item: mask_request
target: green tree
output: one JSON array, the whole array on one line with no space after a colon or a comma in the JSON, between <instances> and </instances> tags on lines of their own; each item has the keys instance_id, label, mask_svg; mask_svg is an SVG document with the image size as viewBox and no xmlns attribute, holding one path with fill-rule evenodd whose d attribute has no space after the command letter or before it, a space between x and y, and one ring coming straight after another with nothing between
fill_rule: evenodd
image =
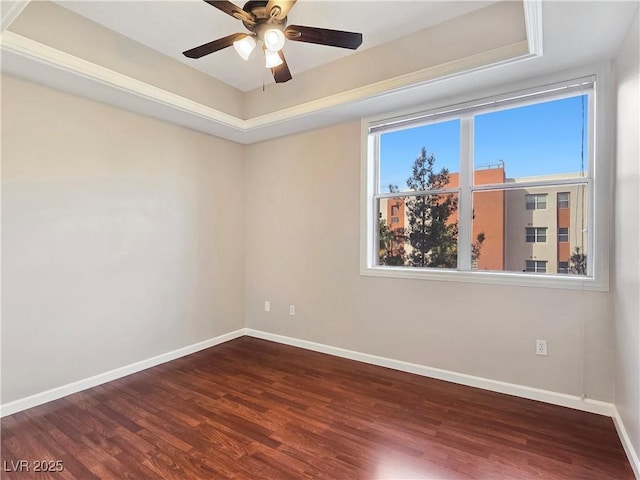
<instances>
[{"instance_id":1,"label":"green tree","mask_svg":"<svg viewBox=\"0 0 640 480\"><path fill-rule=\"evenodd\" d=\"M380 219L379 224L379 240L380 244L379 249L379 261L380 265L399 266L404 266L406 254L404 247L404 229L390 229L385 219Z\"/></svg>"},{"instance_id":2,"label":"green tree","mask_svg":"<svg viewBox=\"0 0 640 480\"><path fill-rule=\"evenodd\" d=\"M407 265L417 267L457 268L457 261L458 222L449 219L457 211L458 205L457 196L450 194L419 195L408 197L406 203L408 222L406 237L412 248L411 252L407 255ZM445 167L436 172L434 168L436 160L433 154L428 155L424 146L419 156L415 159L412 169L412 175L407 181L407 185L411 191L419 192L445 189L450 182L449 171ZM477 259L486 236L481 232L472 246L472 258Z\"/></svg>"},{"instance_id":3,"label":"green tree","mask_svg":"<svg viewBox=\"0 0 640 480\"><path fill-rule=\"evenodd\" d=\"M576 246L573 253L570 258L569 272L573 274L586 275L587 273L587 256L582 252L580 247Z\"/></svg>"}]
</instances>

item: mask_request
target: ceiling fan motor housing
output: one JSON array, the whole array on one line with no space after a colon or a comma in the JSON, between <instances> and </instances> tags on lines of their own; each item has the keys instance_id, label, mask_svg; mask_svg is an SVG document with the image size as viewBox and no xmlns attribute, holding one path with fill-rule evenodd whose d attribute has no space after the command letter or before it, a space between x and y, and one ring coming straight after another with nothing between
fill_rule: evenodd
<instances>
[{"instance_id":1,"label":"ceiling fan motor housing","mask_svg":"<svg viewBox=\"0 0 640 480\"><path fill-rule=\"evenodd\" d=\"M243 10L253 15L256 20L254 24L243 20L243 23L246 28L257 35L258 39L264 41L264 32L269 29L276 28L282 31L285 27L287 22L287 17L280 19L278 19L268 13L266 9L267 1L259 0L250 0L244 5Z\"/></svg>"}]
</instances>

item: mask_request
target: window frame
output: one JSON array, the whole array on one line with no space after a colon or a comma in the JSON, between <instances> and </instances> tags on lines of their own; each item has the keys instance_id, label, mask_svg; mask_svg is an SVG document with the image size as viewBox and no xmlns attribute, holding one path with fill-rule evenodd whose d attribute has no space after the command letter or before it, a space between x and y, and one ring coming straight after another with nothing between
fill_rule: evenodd
<instances>
[{"instance_id":1,"label":"window frame","mask_svg":"<svg viewBox=\"0 0 640 480\"><path fill-rule=\"evenodd\" d=\"M548 193L542 194L525 194L525 210L547 210L548 200ZM544 208L539 206L542 202L538 201L540 197L544 197ZM527 200L532 197L534 202L528 202ZM529 208L529 205L533 205L533 208Z\"/></svg>"},{"instance_id":2,"label":"window frame","mask_svg":"<svg viewBox=\"0 0 640 480\"><path fill-rule=\"evenodd\" d=\"M566 209L570 208L571 196L570 198L571 193L569 192L558 192L556 198L557 205L557 209ZM563 199L562 203L561 207L560 195L566 195L564 194L568 195L566 202Z\"/></svg>"},{"instance_id":3,"label":"window frame","mask_svg":"<svg viewBox=\"0 0 640 480\"><path fill-rule=\"evenodd\" d=\"M525 227L525 243L547 243L547 239L548 237L547 233L548 227ZM534 237L532 241L529 240L530 236ZM533 230L532 235L531 236L529 230ZM545 240L541 240L542 237Z\"/></svg>"},{"instance_id":4,"label":"window frame","mask_svg":"<svg viewBox=\"0 0 640 480\"><path fill-rule=\"evenodd\" d=\"M569 227L558 227L557 238L557 242L560 243L568 243L569 241ZM561 232L561 230L566 230L566 232Z\"/></svg>"},{"instance_id":5,"label":"window frame","mask_svg":"<svg viewBox=\"0 0 640 480\"><path fill-rule=\"evenodd\" d=\"M528 273L547 273L547 269L548 261L546 260L525 260L525 271ZM533 270L529 270L529 265L528 267L529 262L534 264L533 268L535 268ZM543 270L539 269L539 264L542 264L544 268Z\"/></svg>"},{"instance_id":6,"label":"window frame","mask_svg":"<svg viewBox=\"0 0 640 480\"><path fill-rule=\"evenodd\" d=\"M449 98L441 99L420 106L361 119L361 175L360 274L364 276L489 284L512 286L526 286L550 288L609 291L609 239L611 195L609 180L612 151L612 114L613 96L611 88L611 64L605 63L589 66L476 91L467 90ZM585 177L589 183L587 202L589 219L586 248L590 255L589 270L585 276L558 274L533 275L529 273L475 270L471 269L471 237L469 229L459 229L458 269L425 269L376 265L377 255L375 221L377 217L373 207L373 194L378 176L377 161L379 150L376 139L378 135L370 134L370 126L413 119L425 125L424 117L434 116L438 122L454 119L447 113L518 96L525 99L530 93L540 92L551 86L572 84L587 77L593 80L593 88L588 107L588 170ZM460 172L472 172L460 175L458 219L470 222L472 214L471 199L473 192L495 189L495 185L472 186L473 165L463 159L471 158L468 145L473 145L472 141L467 143L467 148L462 144ZM461 135L473 139L473 125L461 118ZM518 188L541 186L558 186L569 183L561 180L541 184L519 184ZM534 103L553 99L551 95L546 98L535 99ZM522 101L511 106L523 106L528 102Z\"/></svg>"}]
</instances>

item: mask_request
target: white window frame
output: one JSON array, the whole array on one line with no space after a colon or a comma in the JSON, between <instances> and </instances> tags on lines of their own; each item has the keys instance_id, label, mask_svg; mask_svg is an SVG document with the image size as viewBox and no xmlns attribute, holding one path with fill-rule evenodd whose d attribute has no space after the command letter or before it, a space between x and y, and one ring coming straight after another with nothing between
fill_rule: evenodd
<instances>
[{"instance_id":1,"label":"white window frame","mask_svg":"<svg viewBox=\"0 0 640 480\"><path fill-rule=\"evenodd\" d=\"M609 290L609 240L611 195L609 176L612 153L612 114L613 96L611 88L611 64L606 63L548 75L543 78L530 79L477 92L467 91L454 97L413 108L362 119L361 208L361 228L360 275L378 277L525 286L551 288L605 291ZM587 235L587 249L590 259L586 276L558 274L533 275L529 273L471 270L471 198L473 191L491 190L491 185L472 186L472 179L461 173L459 191L460 209L458 213L460 223L466 219L469 227L459 228L458 269L413 268L377 265L378 247L376 237L378 216L373 201L377 177L378 136L369 134L370 126L403 122L409 119L425 124L425 118L437 118L438 122L461 117L450 114L454 109L458 113L479 104L490 105L513 96L515 91L524 99L529 93L539 91L546 85L571 85L588 77L593 80L595 95L590 96L588 116L588 170L586 178L589 185L588 194L589 229ZM473 123L462 120L461 134L472 141L462 142L460 172L472 172L473 158L469 149L473 139ZM518 188L538 186L521 184Z\"/></svg>"}]
</instances>

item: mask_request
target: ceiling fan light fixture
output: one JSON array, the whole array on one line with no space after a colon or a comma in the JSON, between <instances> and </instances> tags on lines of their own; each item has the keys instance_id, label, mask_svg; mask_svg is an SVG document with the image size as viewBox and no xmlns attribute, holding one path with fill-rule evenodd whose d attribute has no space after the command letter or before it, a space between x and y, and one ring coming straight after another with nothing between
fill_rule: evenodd
<instances>
[{"instance_id":1,"label":"ceiling fan light fixture","mask_svg":"<svg viewBox=\"0 0 640 480\"><path fill-rule=\"evenodd\" d=\"M246 62L256 46L256 42L253 37L248 35L240 40L233 42L233 45L236 51L242 59L243 58Z\"/></svg>"},{"instance_id":2,"label":"ceiling fan light fixture","mask_svg":"<svg viewBox=\"0 0 640 480\"><path fill-rule=\"evenodd\" d=\"M273 28L265 31L263 36L265 45L268 50L275 52L280 51L283 47L285 42L285 38L284 33L279 29Z\"/></svg>"},{"instance_id":3,"label":"ceiling fan light fixture","mask_svg":"<svg viewBox=\"0 0 640 480\"><path fill-rule=\"evenodd\" d=\"M265 49L265 62L266 68L274 68L280 65L282 65L283 61L282 60L276 51L272 51L267 49L266 51Z\"/></svg>"}]
</instances>

